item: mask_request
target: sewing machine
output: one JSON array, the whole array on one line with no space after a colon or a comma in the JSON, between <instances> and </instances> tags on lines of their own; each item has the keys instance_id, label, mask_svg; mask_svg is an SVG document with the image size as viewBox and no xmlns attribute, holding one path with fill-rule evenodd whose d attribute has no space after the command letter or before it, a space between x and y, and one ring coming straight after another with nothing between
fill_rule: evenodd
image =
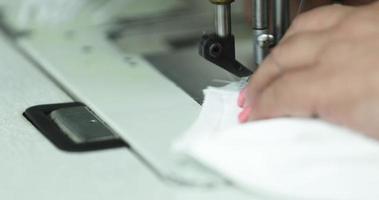
<instances>
[{"instance_id":1,"label":"sewing machine","mask_svg":"<svg viewBox=\"0 0 379 200\"><path fill-rule=\"evenodd\" d=\"M2 55L0 80L4 83L0 86L2 92L0 122L1 138L0 199L182 199L272 199L256 191L247 191L234 185L220 175L189 159L172 152L171 143L195 121L201 107L202 91L207 85L220 86L252 73L273 45L281 38L289 23L289 0L275 0L271 6L264 0L253 0L253 43L251 43L251 27L244 22L242 12L234 13L236 38L231 33L231 0L193 1L134 1L134 7L122 0L114 5L102 4L85 7L74 20L34 23L27 21L36 13L31 12L19 17L21 21L15 22L13 5L9 7L6 0L2 4L4 13L0 38L0 50ZM212 6L216 6L216 33L201 36L203 31L209 31ZM103 13L128 13L125 9L135 14L122 18L118 16L104 20ZM270 19L274 19L275 32L270 33ZM200 52L204 59L198 53L198 40L201 40ZM269 17L270 13L275 13L274 18ZM117 8L124 8L117 12Z\"/></svg>"}]
</instances>

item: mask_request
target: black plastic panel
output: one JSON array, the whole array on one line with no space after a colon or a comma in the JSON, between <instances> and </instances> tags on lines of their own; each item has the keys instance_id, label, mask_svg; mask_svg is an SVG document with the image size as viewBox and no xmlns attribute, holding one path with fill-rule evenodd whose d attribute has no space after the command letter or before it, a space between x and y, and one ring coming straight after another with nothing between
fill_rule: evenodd
<instances>
[{"instance_id":1,"label":"black plastic panel","mask_svg":"<svg viewBox=\"0 0 379 200\"><path fill-rule=\"evenodd\" d=\"M77 143L70 139L57 125L50 116L50 113L55 110L65 108L69 108L79 106L86 106L82 103L74 102L72 103L53 104L45 105L40 105L31 107L27 109L23 114L40 132L58 148L64 151L75 152L79 152L99 150L114 148L125 147L129 148L129 144L120 138L116 138L111 140L99 141L95 141L84 143Z\"/></svg>"}]
</instances>

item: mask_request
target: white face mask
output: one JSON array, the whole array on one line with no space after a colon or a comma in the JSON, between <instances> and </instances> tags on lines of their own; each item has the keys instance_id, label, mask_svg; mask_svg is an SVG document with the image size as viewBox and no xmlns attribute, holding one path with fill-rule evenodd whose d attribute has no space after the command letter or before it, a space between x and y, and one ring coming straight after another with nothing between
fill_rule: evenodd
<instances>
[{"instance_id":1,"label":"white face mask","mask_svg":"<svg viewBox=\"0 0 379 200\"><path fill-rule=\"evenodd\" d=\"M233 91L221 88L210 88L205 90L205 101L200 116L193 126L175 145L175 149L179 152L197 160L206 166L218 172L237 185L255 194L273 197L293 199L377 199L379 192L377 188L379 181L379 142L366 137L362 134L316 119L282 118L251 122L241 125L236 121L237 113L241 110L236 105L238 90Z\"/></svg>"}]
</instances>

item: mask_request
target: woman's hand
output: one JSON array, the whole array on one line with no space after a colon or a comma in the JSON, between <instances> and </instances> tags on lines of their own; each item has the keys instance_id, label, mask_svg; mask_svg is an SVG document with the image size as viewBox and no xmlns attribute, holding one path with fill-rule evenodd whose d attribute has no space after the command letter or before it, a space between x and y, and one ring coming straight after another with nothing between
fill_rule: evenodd
<instances>
[{"instance_id":1,"label":"woman's hand","mask_svg":"<svg viewBox=\"0 0 379 200\"><path fill-rule=\"evenodd\" d=\"M282 41L277 45L252 77L248 85L241 93L239 103L244 109L240 116L240 122L276 117L287 116L309 117L316 116L328 121L358 130L379 138L379 2L364 6L352 7L337 5L325 6L305 13L297 17Z\"/></svg>"}]
</instances>

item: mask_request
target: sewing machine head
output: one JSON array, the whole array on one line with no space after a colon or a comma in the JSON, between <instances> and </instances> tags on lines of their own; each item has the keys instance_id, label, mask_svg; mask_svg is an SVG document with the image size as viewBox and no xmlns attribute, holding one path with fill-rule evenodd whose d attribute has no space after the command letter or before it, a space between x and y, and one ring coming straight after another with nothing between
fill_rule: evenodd
<instances>
[{"instance_id":1,"label":"sewing machine head","mask_svg":"<svg viewBox=\"0 0 379 200\"><path fill-rule=\"evenodd\" d=\"M204 35L201 40L199 51L200 55L209 61L217 65L235 75L241 77L247 76L254 72L259 64L263 61L264 57L268 54L270 48L278 42L282 38L290 23L290 0L251 0L252 13L251 17L253 36L253 43L254 47L253 54L254 66L248 67L244 66L236 60L235 53L234 37L232 33L231 16L231 5L235 0L211 0L209 1L215 5L215 33Z\"/></svg>"}]
</instances>

